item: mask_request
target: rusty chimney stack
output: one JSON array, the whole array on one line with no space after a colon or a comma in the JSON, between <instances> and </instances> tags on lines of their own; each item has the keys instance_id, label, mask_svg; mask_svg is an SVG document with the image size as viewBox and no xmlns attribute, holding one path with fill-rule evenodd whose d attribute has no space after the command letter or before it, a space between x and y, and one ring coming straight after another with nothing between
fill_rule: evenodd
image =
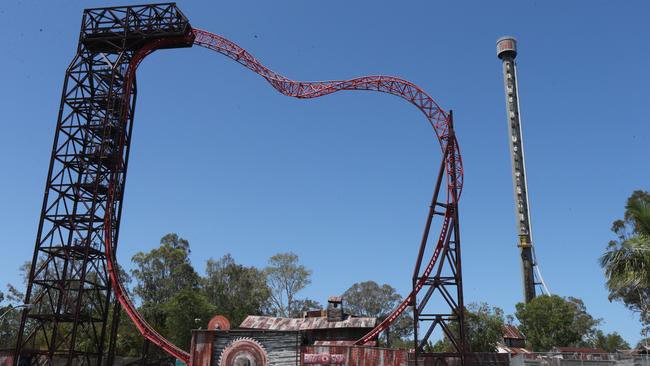
<instances>
[{"instance_id":1,"label":"rusty chimney stack","mask_svg":"<svg viewBox=\"0 0 650 366\"><path fill-rule=\"evenodd\" d=\"M343 321L344 316L342 304L342 296L331 296L328 298L327 317L328 322L336 322Z\"/></svg>"}]
</instances>

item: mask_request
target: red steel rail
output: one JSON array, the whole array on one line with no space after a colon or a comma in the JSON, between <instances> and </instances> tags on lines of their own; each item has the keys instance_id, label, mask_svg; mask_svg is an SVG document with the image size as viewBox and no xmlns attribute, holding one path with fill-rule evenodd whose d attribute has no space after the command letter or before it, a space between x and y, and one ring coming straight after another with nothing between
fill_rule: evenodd
<instances>
[{"instance_id":1,"label":"red steel rail","mask_svg":"<svg viewBox=\"0 0 650 366\"><path fill-rule=\"evenodd\" d=\"M263 65L245 50L236 44L220 36L201 30L193 29L194 44L223 54L266 79L276 90L285 95L297 98L314 98L345 90L363 90L374 91L396 95L410 102L420 109L432 126L440 143L447 175L447 203L458 198L462 189L463 179L463 171L460 151L452 130L450 118L427 93L411 82L393 76L367 76L346 80L320 81L311 82L294 81L274 72ZM117 299L137 328L144 337L174 357L186 363L190 363L190 355L166 339L152 328L139 312L127 293L117 274L117 265L112 244L112 213L106 212L105 232L107 263L109 274ZM425 285L425 281L432 271L444 244L449 228L450 219L452 214L450 210L446 209L438 241L431 257L420 279L413 290L393 312L390 316L355 344L363 344L375 338L402 314L413 301L419 290ZM144 58L156 50L180 43L188 43L188 38L171 38L152 41L141 48L134 56L125 77L126 91L123 95L130 95L136 69ZM110 179L108 208L112 207L113 193L112 183L117 180ZM127 109L130 103L124 103Z\"/></svg>"}]
</instances>

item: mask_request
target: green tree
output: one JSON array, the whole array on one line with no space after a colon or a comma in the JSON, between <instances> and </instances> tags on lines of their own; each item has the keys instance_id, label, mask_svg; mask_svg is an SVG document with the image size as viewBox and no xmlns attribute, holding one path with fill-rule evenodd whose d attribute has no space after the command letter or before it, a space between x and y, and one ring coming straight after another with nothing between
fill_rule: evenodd
<instances>
[{"instance_id":1,"label":"green tree","mask_svg":"<svg viewBox=\"0 0 650 366\"><path fill-rule=\"evenodd\" d=\"M276 254L269 259L268 266L265 270L267 278L268 285L271 290L270 296L271 304L271 310L276 316L287 317L295 313L298 305L296 295L300 291L311 283L311 275L312 271L299 263L299 257L295 254L290 252Z\"/></svg>"},{"instance_id":2,"label":"green tree","mask_svg":"<svg viewBox=\"0 0 650 366\"><path fill-rule=\"evenodd\" d=\"M267 285L265 272L253 267L246 267L236 263L228 253L218 260L208 259L206 267L206 276L203 280L203 287L209 302L215 306L219 314L226 316L234 327L240 324L247 315L262 315L268 312L271 291Z\"/></svg>"},{"instance_id":3,"label":"green tree","mask_svg":"<svg viewBox=\"0 0 650 366\"><path fill-rule=\"evenodd\" d=\"M205 296L201 293L189 288L182 290L165 303L163 308L166 318L165 333L174 344L186 350L190 348L192 329L206 329L209 321L216 313L216 309L214 305L210 304Z\"/></svg>"},{"instance_id":4,"label":"green tree","mask_svg":"<svg viewBox=\"0 0 650 366\"><path fill-rule=\"evenodd\" d=\"M189 288L194 289L198 287L199 277L192 266L189 259L189 243L185 246L178 246L166 239L177 234L168 234L162 238L160 246L146 253L141 252L137 253L131 258L135 268L130 271L135 282L134 292L142 301L142 308L145 318L155 326L164 326L164 315L161 310L161 306L179 292Z\"/></svg>"},{"instance_id":5,"label":"green tree","mask_svg":"<svg viewBox=\"0 0 650 366\"><path fill-rule=\"evenodd\" d=\"M116 341L116 355L135 357L141 355L143 348L144 339L131 320L122 310L119 318L118 331ZM112 320L113 309L110 313Z\"/></svg>"},{"instance_id":6,"label":"green tree","mask_svg":"<svg viewBox=\"0 0 650 366\"><path fill-rule=\"evenodd\" d=\"M5 302L5 297L4 293L0 290L0 348L9 348L14 346L12 340L15 339L15 330L13 326L14 320L14 314L12 314L12 308L10 304Z\"/></svg>"},{"instance_id":7,"label":"green tree","mask_svg":"<svg viewBox=\"0 0 650 366\"><path fill-rule=\"evenodd\" d=\"M18 330L20 323L21 309L15 309L10 305L0 305L0 315L4 315L0 321L0 349L7 348L12 348L16 346L16 338L18 334Z\"/></svg>"},{"instance_id":8,"label":"green tree","mask_svg":"<svg viewBox=\"0 0 650 366\"><path fill-rule=\"evenodd\" d=\"M24 294L20 289L22 286L17 287L11 284L7 284L7 293L0 292L0 348L11 348L15 347L15 343L20 324L20 320L23 308L14 309L23 303L24 299ZM30 262L28 261L19 266L19 271L23 280L23 286L27 284L30 267Z\"/></svg>"},{"instance_id":9,"label":"green tree","mask_svg":"<svg viewBox=\"0 0 650 366\"><path fill-rule=\"evenodd\" d=\"M591 339L587 342L586 346L601 349L607 351L605 352L614 353L620 350L626 350L630 348L630 345L623 339L621 335L616 332L605 334L602 330L598 330Z\"/></svg>"},{"instance_id":10,"label":"green tree","mask_svg":"<svg viewBox=\"0 0 650 366\"><path fill-rule=\"evenodd\" d=\"M387 284L380 285L373 281L363 281L365 282L355 283L343 293L345 311L355 316L372 317L377 318L382 321L399 305L403 298L396 289ZM383 340L389 345L397 345L406 346L403 341L412 334L413 318L409 312L405 312L392 325L387 336L389 338ZM412 348L412 343L407 345Z\"/></svg>"},{"instance_id":11,"label":"green tree","mask_svg":"<svg viewBox=\"0 0 650 366\"><path fill-rule=\"evenodd\" d=\"M322 305L318 301L307 298L305 299L301 299L295 300L292 312L289 317L301 317L304 312L322 309Z\"/></svg>"},{"instance_id":12,"label":"green tree","mask_svg":"<svg viewBox=\"0 0 650 366\"><path fill-rule=\"evenodd\" d=\"M537 297L527 304L521 303L516 304L516 316L520 324L519 328L526 337L534 351L547 351L556 346L573 346L585 341L594 334L596 326L600 323L600 319L595 319L587 313L586 308L582 300L573 297L563 298L556 295L546 295Z\"/></svg>"},{"instance_id":13,"label":"green tree","mask_svg":"<svg viewBox=\"0 0 650 366\"><path fill-rule=\"evenodd\" d=\"M638 190L632 193L627 202L623 220L614 221L611 230L617 235L617 239L609 242L606 252L600 257L600 264L604 270L607 281L606 285L609 291L609 301L620 301L631 311L639 313L646 335L650 327L650 193Z\"/></svg>"},{"instance_id":14,"label":"green tree","mask_svg":"<svg viewBox=\"0 0 650 366\"><path fill-rule=\"evenodd\" d=\"M146 253L140 252L135 254L131 259L134 266L131 272L135 285L133 289L134 294L141 300L140 312L151 325L166 337L181 336L174 334L173 327L167 326L167 317L170 313L165 311L167 302L184 291L195 291L199 289L200 278L192 266L189 259L189 243L175 234L169 234L161 238L160 246ZM143 347L146 357L166 357L160 349L150 346L146 341ZM131 346L139 344L131 333L123 333L122 344ZM123 331L128 331L133 329L124 327ZM189 333L182 335L189 337Z\"/></svg>"},{"instance_id":15,"label":"green tree","mask_svg":"<svg viewBox=\"0 0 650 366\"><path fill-rule=\"evenodd\" d=\"M343 293L343 298L345 302L346 311L356 316L375 317L379 318L389 315L394 308L396 308L402 299L402 296L398 294L395 288L387 284L380 285L373 281L364 281L366 282L355 283Z\"/></svg>"},{"instance_id":16,"label":"green tree","mask_svg":"<svg viewBox=\"0 0 650 366\"><path fill-rule=\"evenodd\" d=\"M479 304L473 303L468 306L465 319L466 323L466 333L469 350L473 352L495 352L497 343L503 341L504 315L503 310L497 307L491 307L486 303Z\"/></svg>"},{"instance_id":17,"label":"green tree","mask_svg":"<svg viewBox=\"0 0 650 366\"><path fill-rule=\"evenodd\" d=\"M176 249L180 249L184 250L188 254L191 252L190 249L189 241L185 239L180 237L175 233L168 233L159 240L162 245L168 245Z\"/></svg>"},{"instance_id":18,"label":"green tree","mask_svg":"<svg viewBox=\"0 0 650 366\"><path fill-rule=\"evenodd\" d=\"M466 345L469 351L474 352L495 352L497 343L503 341L503 328L505 323L505 319L503 310L497 307L492 307L486 303L470 303L465 310L465 327L467 344ZM447 336L433 345L432 352L452 352L456 350ZM453 334L458 334L458 323L452 323L450 327Z\"/></svg>"}]
</instances>

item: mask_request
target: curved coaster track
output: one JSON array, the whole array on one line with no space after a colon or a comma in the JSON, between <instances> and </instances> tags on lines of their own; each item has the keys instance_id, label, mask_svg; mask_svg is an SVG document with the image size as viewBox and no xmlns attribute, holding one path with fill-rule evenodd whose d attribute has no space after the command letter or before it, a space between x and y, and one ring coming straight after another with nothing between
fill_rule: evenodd
<instances>
[{"instance_id":1,"label":"curved coaster track","mask_svg":"<svg viewBox=\"0 0 650 366\"><path fill-rule=\"evenodd\" d=\"M341 91L364 90L391 94L406 100L420 110L433 129L442 153L434 189L412 275L412 290L394 310L373 329L354 343L359 346L370 344L406 311L413 310L414 349L416 358L435 329L441 329L454 346L463 364L465 350L463 303L458 204L463 185L462 159L454 131L452 112L446 112L423 90L411 82L392 76L366 76L345 80L317 81L294 81L267 68L240 46L218 35L191 27L189 21L174 3L85 9L77 51L66 72L34 253L24 302L32 306L23 310L13 365L90 364L111 364L115 349L119 312L122 307L144 337L181 361L191 363L190 355L157 332L138 311L119 278L116 254L134 117L136 94L136 69L147 56L159 49L199 46L221 54L261 76L276 90L286 96L303 99L315 98ZM111 307L113 291L121 306ZM460 333L452 332L451 322L458 322ZM422 335L418 334L421 325L427 325Z\"/></svg>"},{"instance_id":2,"label":"curved coaster track","mask_svg":"<svg viewBox=\"0 0 650 366\"><path fill-rule=\"evenodd\" d=\"M425 116L433 128L442 148L445 169L447 177L447 201L444 209L442 227L433 252L422 273L418 276L412 291L388 317L363 337L356 341L355 345L362 345L374 339L394 322L408 307L413 305L416 296L425 285L433 270L448 236L456 202L460 196L462 188L462 162L459 148L456 141L450 116L423 90L411 82L393 76L367 76L346 80L320 81L311 82L291 80L267 68L243 48L221 36L199 29L193 29L194 44L222 54L261 76L277 91L287 96L304 99L315 98L346 90L361 90L381 92L395 95L408 101L417 107ZM191 360L189 353L179 348L156 331L137 310L135 305L128 295L117 274L117 265L111 239L112 215L106 214L106 243L105 247L110 278L117 298L130 318L144 337L178 359L187 363ZM138 51L132 59L126 75L126 87L130 88L140 62L148 55L158 49L168 47L177 42L188 42L184 39L160 39L147 44ZM114 190L109 186L109 204Z\"/></svg>"}]
</instances>

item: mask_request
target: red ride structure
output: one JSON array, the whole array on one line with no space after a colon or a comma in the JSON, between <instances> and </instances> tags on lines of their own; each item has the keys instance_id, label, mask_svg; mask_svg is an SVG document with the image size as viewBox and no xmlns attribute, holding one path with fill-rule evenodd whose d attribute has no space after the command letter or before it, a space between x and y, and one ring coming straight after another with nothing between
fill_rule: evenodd
<instances>
[{"instance_id":1,"label":"red ride structure","mask_svg":"<svg viewBox=\"0 0 650 366\"><path fill-rule=\"evenodd\" d=\"M188 20L173 3L85 10L78 52L67 71L43 207L25 302L34 305L23 313L16 351L15 364L50 365L56 359L65 359L67 365L112 363L120 306L115 306L109 333L108 314L113 292L116 299L144 337L178 359L190 364L190 355L156 332L139 313L120 281L115 258L133 122L136 90L135 71L146 56L159 49L199 46L221 53L261 76L282 94L297 98L314 98L345 90L365 90L392 94L407 100L421 110L433 128L441 147L442 158L414 269L412 291L385 320L355 344L362 345L375 338L409 308L414 312L415 360L435 329L439 327L455 347L457 356L464 362L465 346L458 204L463 184L462 160L453 127L452 114L444 112L431 97L413 83L392 76L368 76L345 80L305 82L291 80L266 68L245 50L223 37L191 27ZM430 241L430 232L436 221L440 223L439 235ZM108 332L108 359L102 358ZM449 325L454 322L459 323L454 332Z\"/></svg>"}]
</instances>

